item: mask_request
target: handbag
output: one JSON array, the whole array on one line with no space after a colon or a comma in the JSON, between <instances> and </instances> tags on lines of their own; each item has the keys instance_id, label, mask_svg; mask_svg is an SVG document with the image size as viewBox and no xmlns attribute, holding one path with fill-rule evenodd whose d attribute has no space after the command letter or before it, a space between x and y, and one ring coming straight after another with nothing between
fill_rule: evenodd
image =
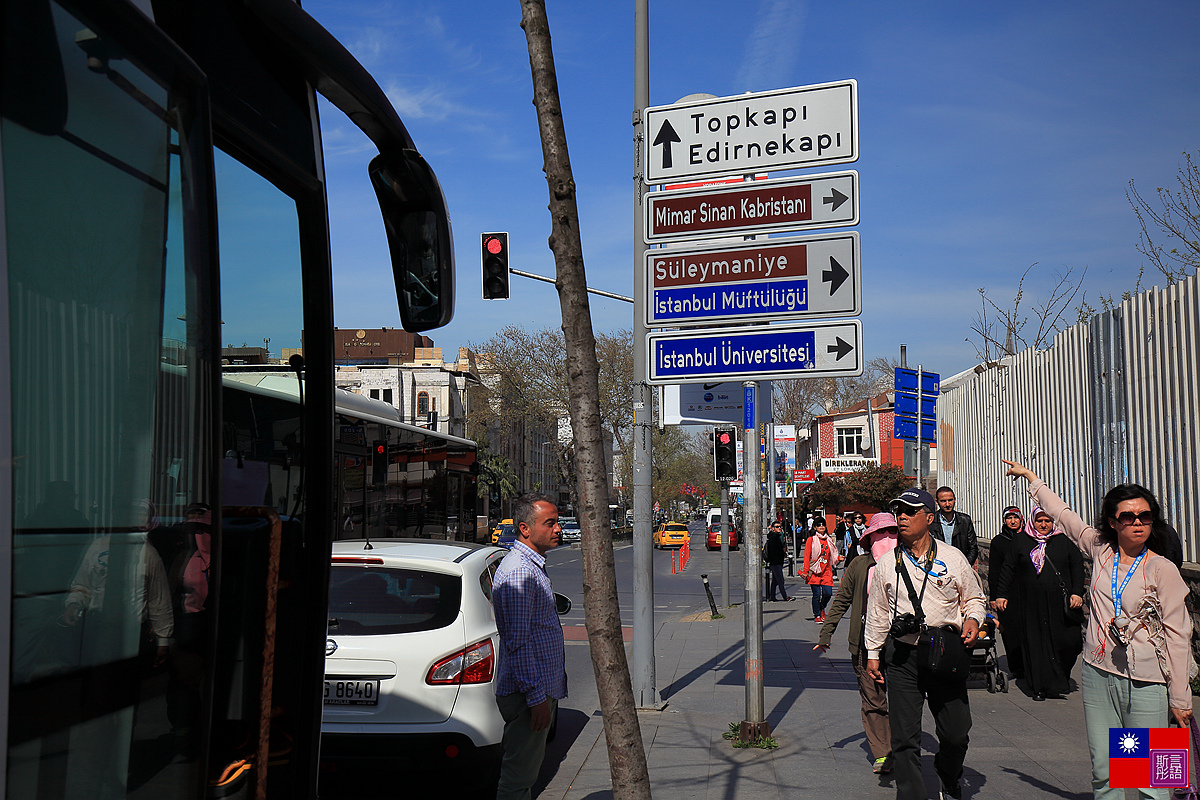
<instances>
[{"instance_id":1,"label":"handbag","mask_svg":"<svg viewBox=\"0 0 1200 800\"><path fill-rule=\"evenodd\" d=\"M965 679L969 670L970 662L969 655L958 630L950 625L931 628L925 625L925 617L922 606L907 570L902 555L898 555L899 571L907 589L920 630L917 642L917 663L934 677L944 679ZM922 598L928 581L928 571L922 589ZM936 556L936 549L931 555L931 559Z\"/></svg>"},{"instance_id":2,"label":"handbag","mask_svg":"<svg viewBox=\"0 0 1200 800\"><path fill-rule=\"evenodd\" d=\"M1082 621L1083 612L1082 607L1078 609L1071 607L1070 602L1070 596L1060 571L1054 563L1047 552L1046 555L1046 560L1054 570L1056 574L1061 592L1064 617L1070 622L1074 624Z\"/></svg>"}]
</instances>

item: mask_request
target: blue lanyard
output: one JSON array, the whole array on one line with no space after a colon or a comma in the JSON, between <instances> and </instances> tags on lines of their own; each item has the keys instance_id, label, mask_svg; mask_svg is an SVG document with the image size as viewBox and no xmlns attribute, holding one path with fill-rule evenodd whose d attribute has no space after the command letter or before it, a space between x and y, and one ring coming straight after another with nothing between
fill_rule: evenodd
<instances>
[{"instance_id":1,"label":"blue lanyard","mask_svg":"<svg viewBox=\"0 0 1200 800\"><path fill-rule=\"evenodd\" d=\"M1147 551L1148 547L1143 550L1135 560L1118 588L1117 581L1119 557L1120 553L1118 549L1114 554L1114 559L1112 573L1112 590L1114 606L1114 613L1117 617L1122 615L1121 608L1121 598L1124 590L1131 577L1135 572Z\"/></svg>"},{"instance_id":2,"label":"blue lanyard","mask_svg":"<svg viewBox=\"0 0 1200 800\"><path fill-rule=\"evenodd\" d=\"M936 575L940 577L948 572L948 567L943 561L933 559L937 552L931 550L929 556L926 560L928 567L924 567L911 553L907 548L901 547L900 549L908 559L918 568L930 575ZM941 569L940 573L934 570L935 565L940 565Z\"/></svg>"}]
</instances>

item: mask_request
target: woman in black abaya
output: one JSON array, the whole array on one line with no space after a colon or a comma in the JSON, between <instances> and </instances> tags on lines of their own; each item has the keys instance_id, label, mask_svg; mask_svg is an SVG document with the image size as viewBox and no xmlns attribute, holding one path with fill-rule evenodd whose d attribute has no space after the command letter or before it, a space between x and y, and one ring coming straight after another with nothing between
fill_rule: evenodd
<instances>
[{"instance_id":1,"label":"woman in black abaya","mask_svg":"<svg viewBox=\"0 0 1200 800\"><path fill-rule=\"evenodd\" d=\"M1082 649L1082 597L1084 586L1082 555L1076 546L1054 526L1052 519L1040 508L1035 507L1022 534L1014 536L1012 558L1006 560L999 578L996 605L998 610L1007 611L1009 597L1018 600L1024 673L1034 700L1061 696L1069 691L1069 676ZM1064 597L1070 608L1069 612L1064 606Z\"/></svg>"},{"instance_id":2,"label":"woman in black abaya","mask_svg":"<svg viewBox=\"0 0 1200 800\"><path fill-rule=\"evenodd\" d=\"M999 589L1000 577L1007 563L1020 554L1015 551L1015 538L1024 537L1024 518L1019 506L1008 506L1002 513L1002 527L991 542L989 554L989 601L998 618L1007 658L1008 670L1014 679L1024 678L1021 638L1021 613L1018 597L1009 596L1006 610L1000 611L996 606L996 601L1000 596Z\"/></svg>"}]
</instances>

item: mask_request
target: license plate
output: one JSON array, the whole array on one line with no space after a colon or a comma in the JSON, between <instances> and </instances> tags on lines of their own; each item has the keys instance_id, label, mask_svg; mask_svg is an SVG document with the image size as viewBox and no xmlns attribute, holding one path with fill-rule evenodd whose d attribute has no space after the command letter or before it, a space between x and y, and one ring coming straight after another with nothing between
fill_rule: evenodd
<instances>
[{"instance_id":1,"label":"license plate","mask_svg":"<svg viewBox=\"0 0 1200 800\"><path fill-rule=\"evenodd\" d=\"M325 705L366 705L373 706L377 705L380 681L376 680L332 680L326 679L324 683L324 691L323 700Z\"/></svg>"}]
</instances>

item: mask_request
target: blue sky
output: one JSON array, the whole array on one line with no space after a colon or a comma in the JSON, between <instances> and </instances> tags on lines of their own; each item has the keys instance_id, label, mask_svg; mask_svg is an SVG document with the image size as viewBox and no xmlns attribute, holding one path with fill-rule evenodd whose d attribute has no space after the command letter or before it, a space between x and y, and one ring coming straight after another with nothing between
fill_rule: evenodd
<instances>
[{"instance_id":1,"label":"blue sky","mask_svg":"<svg viewBox=\"0 0 1200 800\"><path fill-rule=\"evenodd\" d=\"M1132 288L1140 263L1137 223L1124 194L1131 178L1145 195L1173 181L1184 150L1200 151L1200 2L1055 2L994 4L865 2L832 4L777 0L650 2L651 105L667 104L697 91L721 96L854 78L859 82L860 159L850 166L860 172L865 355L893 355L906 342L910 359L947 376L973 365L976 353L966 340L984 286L997 298L1011 298L1020 272L1036 261L1032 291L1049 288L1057 271L1087 269L1088 298ZM409 3L311 0L304 7L344 43L383 86L442 183L452 215L458 264L458 305L454 322L430 335L450 355L456 347L484 341L504 324L556 328L561 320L553 286L515 277L509 301L482 301L478 233L508 230L515 267L552 277L555 265L546 243L550 226L527 54L518 0ZM589 285L627 295L633 292L633 5L547 1L579 208ZM366 174L371 144L326 103L322 112L329 188L337 324L341 327L398 326L383 229ZM593 296L591 304L596 329L631 328L632 305Z\"/></svg>"}]
</instances>

